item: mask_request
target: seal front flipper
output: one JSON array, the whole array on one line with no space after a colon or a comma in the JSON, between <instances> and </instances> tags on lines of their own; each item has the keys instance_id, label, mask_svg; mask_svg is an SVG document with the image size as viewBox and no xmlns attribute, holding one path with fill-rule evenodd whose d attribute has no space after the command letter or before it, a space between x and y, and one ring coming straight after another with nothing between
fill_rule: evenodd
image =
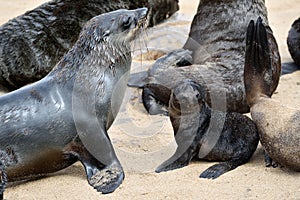
<instances>
[{"instance_id":1,"label":"seal front flipper","mask_svg":"<svg viewBox=\"0 0 300 200\"><path fill-rule=\"evenodd\" d=\"M146 85L148 78L148 73L147 71L143 71L141 72L130 74L130 77L128 81L127 86L130 87L142 88Z\"/></svg>"},{"instance_id":2,"label":"seal front flipper","mask_svg":"<svg viewBox=\"0 0 300 200\"><path fill-rule=\"evenodd\" d=\"M191 65L193 62L192 53L190 50L182 49L178 49L171 52L165 56L157 60L155 64L165 65L167 67L179 67Z\"/></svg>"},{"instance_id":3,"label":"seal front flipper","mask_svg":"<svg viewBox=\"0 0 300 200\"><path fill-rule=\"evenodd\" d=\"M155 93L156 89L154 91L153 88L160 88L160 91L165 90L167 94L169 92L168 88L165 88L164 86L156 84L152 84L150 85L146 85L143 90L142 93L142 100L144 107L150 115L156 115L161 114L167 116L168 116L168 112L165 108L166 104L167 106L168 99L167 99L164 101L158 101L157 94Z\"/></svg>"},{"instance_id":4,"label":"seal front flipper","mask_svg":"<svg viewBox=\"0 0 300 200\"><path fill-rule=\"evenodd\" d=\"M176 169L181 168L188 165L191 160L195 155L195 151L197 147L199 140L199 138L196 131L198 127L190 127L184 130L180 129L178 130L180 131L174 130L175 131L176 131L175 139L178 146L175 153L167 160L164 162L159 166L158 165L157 169L154 171L158 173L165 171L173 170ZM177 128L172 127L175 129Z\"/></svg>"},{"instance_id":5,"label":"seal front flipper","mask_svg":"<svg viewBox=\"0 0 300 200\"><path fill-rule=\"evenodd\" d=\"M98 192L102 192L103 194L107 194L113 192L122 182L125 176L122 168L120 164L118 163L116 163L109 166L108 166L94 174L89 181L89 182Z\"/></svg>"},{"instance_id":6,"label":"seal front flipper","mask_svg":"<svg viewBox=\"0 0 300 200\"><path fill-rule=\"evenodd\" d=\"M171 69L173 69L177 67L186 66L191 64L193 59L192 56L192 52L188 50L182 49L178 49L178 50L171 52L164 56L158 59L148 71L147 83L144 85L143 90L142 96L143 104L148 113L152 115L161 114L167 115L167 112L163 109L168 105L171 92L168 81L164 79L164 73L177 73ZM171 70L166 72L167 68Z\"/></svg>"},{"instance_id":7,"label":"seal front flipper","mask_svg":"<svg viewBox=\"0 0 300 200\"><path fill-rule=\"evenodd\" d=\"M191 147L188 147L188 148L185 152L181 154L182 149L180 149L184 147L178 147L174 155L164 162L159 166L157 168L155 171L155 172L160 173L160 172L172 170L184 167L188 165L194 155L195 148L192 147L196 145L191 145ZM197 143L196 141L193 143Z\"/></svg>"},{"instance_id":8,"label":"seal front flipper","mask_svg":"<svg viewBox=\"0 0 300 200\"><path fill-rule=\"evenodd\" d=\"M84 166L88 181L91 186L99 192L105 194L113 192L122 182L124 178L124 173L122 168L119 162L117 160L109 165L105 165L95 158L86 148L82 143L78 137L71 143L70 143L65 151L66 156L73 157L75 156ZM102 152L109 154L112 152Z\"/></svg>"},{"instance_id":9,"label":"seal front flipper","mask_svg":"<svg viewBox=\"0 0 300 200\"><path fill-rule=\"evenodd\" d=\"M180 49L173 51L164 56L156 60L152 67L150 68L148 72L144 71L136 73L131 74L129 80L127 84L127 86L131 87L142 88L149 82L149 76L151 76L163 69L173 67L180 67L184 66L191 65L193 60L191 51L183 49Z\"/></svg>"},{"instance_id":10,"label":"seal front flipper","mask_svg":"<svg viewBox=\"0 0 300 200\"><path fill-rule=\"evenodd\" d=\"M76 107L80 103L75 101L75 97L73 108L78 114L74 114L74 120L76 125L76 129L79 137L85 149L89 152L80 157L81 161L85 166L88 180L91 185L100 192L105 193L110 193L114 191L122 182L124 177L124 173L119 161L116 155L106 130L106 127L102 121L103 119L105 122L105 116L100 117L98 118L96 113L92 111L90 105L86 105L84 109ZM92 156L98 162L94 161L90 162L88 158ZM80 105L84 108L83 104Z\"/></svg>"},{"instance_id":11,"label":"seal front flipper","mask_svg":"<svg viewBox=\"0 0 300 200\"><path fill-rule=\"evenodd\" d=\"M95 188L98 192L102 192L104 194L113 192L122 182L124 178L124 173L119 161L116 156L112 145L105 129L103 128L96 133L92 133L92 128L86 136L79 138L84 142L85 146L92 156L96 158L99 162L98 166L104 166L101 168L93 165L89 162L82 161L85 166L87 170L87 173L89 184Z\"/></svg>"}]
</instances>

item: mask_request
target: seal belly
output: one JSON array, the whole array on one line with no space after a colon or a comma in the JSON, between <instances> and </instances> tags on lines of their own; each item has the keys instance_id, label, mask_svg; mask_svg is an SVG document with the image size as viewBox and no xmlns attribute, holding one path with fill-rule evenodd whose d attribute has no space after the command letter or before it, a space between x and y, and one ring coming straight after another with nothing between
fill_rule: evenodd
<instances>
[{"instance_id":1,"label":"seal belly","mask_svg":"<svg viewBox=\"0 0 300 200\"><path fill-rule=\"evenodd\" d=\"M60 170L72 164L78 160L72 159L65 155L61 148L44 149L38 153L32 151L31 154L27 154L21 153L18 162L15 166L8 167L7 170L8 177L8 181L15 181L27 179L31 179L48 173L52 173Z\"/></svg>"},{"instance_id":2,"label":"seal belly","mask_svg":"<svg viewBox=\"0 0 300 200\"><path fill-rule=\"evenodd\" d=\"M45 90L41 84L35 84L30 87L26 87L1 97L0 105L0 149L3 155L7 167L8 177L9 181L30 178L32 174L38 175L56 171L65 167L71 164L65 156L62 148L72 141L76 136L76 130L73 124L73 120L70 116L68 109L60 103L59 95L53 95L56 90ZM41 80L42 83L48 85L47 80ZM44 109L46 107L49 109Z\"/></svg>"}]
</instances>

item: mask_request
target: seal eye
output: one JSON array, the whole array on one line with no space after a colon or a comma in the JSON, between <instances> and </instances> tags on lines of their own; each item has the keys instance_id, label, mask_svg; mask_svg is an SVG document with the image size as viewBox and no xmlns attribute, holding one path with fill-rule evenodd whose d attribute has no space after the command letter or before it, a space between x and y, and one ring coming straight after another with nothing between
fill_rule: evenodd
<instances>
[{"instance_id":1,"label":"seal eye","mask_svg":"<svg viewBox=\"0 0 300 200\"><path fill-rule=\"evenodd\" d=\"M130 28L132 20L132 18L130 17L126 17L123 22L123 26L125 30L126 29Z\"/></svg>"}]
</instances>

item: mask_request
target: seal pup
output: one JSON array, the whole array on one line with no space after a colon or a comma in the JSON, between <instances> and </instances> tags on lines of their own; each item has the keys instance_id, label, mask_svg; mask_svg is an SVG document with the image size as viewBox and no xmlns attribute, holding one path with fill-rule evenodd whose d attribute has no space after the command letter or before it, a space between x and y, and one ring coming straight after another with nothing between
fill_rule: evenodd
<instances>
[{"instance_id":1,"label":"seal pup","mask_svg":"<svg viewBox=\"0 0 300 200\"><path fill-rule=\"evenodd\" d=\"M89 184L102 193L111 193L121 184L124 177L124 172L116 155L106 130L111 126L115 116L113 112L117 112L122 101L131 65L131 55L130 44L146 21L147 7L134 10L119 10L97 16L88 21L81 32L78 40L71 49L46 77L35 83L6 94L0 97L0 170L1 191L2 195L6 176L8 181L14 181L28 179L57 171L67 167L78 161L83 164ZM112 94L115 89L118 93L118 98L112 99Z\"/></svg>"},{"instance_id":2,"label":"seal pup","mask_svg":"<svg viewBox=\"0 0 300 200\"><path fill-rule=\"evenodd\" d=\"M267 31L262 23L262 19L258 19L257 22L251 21L247 33L247 49L246 54L244 79L247 101L250 107L252 120L256 123L260 137L261 143L270 157L270 158L280 165L296 171L300 171L300 119L300 110L283 105L282 103L271 98L272 94L272 81L274 73L273 72L272 61L270 58L271 54L270 45L267 40Z\"/></svg>"},{"instance_id":3,"label":"seal pup","mask_svg":"<svg viewBox=\"0 0 300 200\"><path fill-rule=\"evenodd\" d=\"M171 121L174 131L175 139L178 146L174 155L157 168L155 172L160 172L174 169L186 166L193 158L210 161L222 161L210 167L201 173L200 177L205 178L214 179L227 172L247 162L251 158L257 147L259 138L256 126L250 118L239 113L231 112L214 111L210 108L205 100L206 91L203 87L193 81L188 80L184 80L172 91L168 109Z\"/></svg>"},{"instance_id":4,"label":"seal pup","mask_svg":"<svg viewBox=\"0 0 300 200\"><path fill-rule=\"evenodd\" d=\"M297 65L300 66L300 18L298 18L298 19L294 21L290 29L288 34L287 41L288 48L292 58Z\"/></svg>"},{"instance_id":5,"label":"seal pup","mask_svg":"<svg viewBox=\"0 0 300 200\"><path fill-rule=\"evenodd\" d=\"M178 0L112 0L108 1L96 0L92 1L82 0L52 0L7 22L0 27L0 89L7 91L11 91L19 88L25 85L39 80L48 74L55 65L72 46L76 41L83 26L88 20L97 15L119 9L134 9L142 7L149 7L148 17L150 26L159 23L173 14L179 9Z\"/></svg>"},{"instance_id":6,"label":"seal pup","mask_svg":"<svg viewBox=\"0 0 300 200\"><path fill-rule=\"evenodd\" d=\"M250 20L256 20L260 15L267 24L267 11L265 5L264 0L256 0L252 1L244 0L234 0L230 1L218 0L201 0L195 16L192 22L188 40L183 47L186 51L182 50L178 50L170 53L159 60L149 69L147 77L143 83L135 85L130 84L129 86L142 86L143 90L143 103L147 111L151 114L163 113L166 112L160 108L163 106L168 107L170 91L181 81L185 79L191 79L206 88L208 94L213 92L215 94L207 95L206 100L211 107L213 101L218 102L213 109L220 109L242 113L249 112L249 107L246 101L243 79L245 56L245 42L247 26ZM280 59L277 44L270 28L268 26L268 38L271 49L274 77L272 81L272 92L277 87L281 69ZM225 109L224 106L218 104L226 104ZM226 97L222 98L225 92ZM175 58L176 54L178 58Z\"/></svg>"}]
</instances>

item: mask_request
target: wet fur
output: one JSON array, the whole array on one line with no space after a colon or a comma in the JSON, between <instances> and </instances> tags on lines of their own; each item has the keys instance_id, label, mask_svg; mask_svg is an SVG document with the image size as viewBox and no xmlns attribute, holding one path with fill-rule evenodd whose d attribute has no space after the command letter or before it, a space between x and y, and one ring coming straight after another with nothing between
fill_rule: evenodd
<instances>
[{"instance_id":1,"label":"wet fur","mask_svg":"<svg viewBox=\"0 0 300 200\"><path fill-rule=\"evenodd\" d=\"M117 112L120 104L111 104L113 90L117 87L119 97L118 101L122 101L122 95L125 91L126 83L115 85L120 79L128 76L131 64L130 43L138 33L139 27L144 21L148 9L120 10L96 16L86 23L78 40L72 48L46 77L35 83L4 95L0 97L0 170L0 195L4 189L6 180L11 181L30 179L66 168L78 160L84 165L88 183L100 192L105 193L113 192L123 181L124 173L112 146L107 131L114 119L113 110Z\"/></svg>"},{"instance_id":2,"label":"wet fur","mask_svg":"<svg viewBox=\"0 0 300 200\"><path fill-rule=\"evenodd\" d=\"M48 74L55 65L72 46L77 40L80 32L86 22L93 17L100 14L119 9L133 9L141 7L147 7L150 9L149 16L149 24L154 25L169 17L179 9L177 0L112 0L108 1L96 0L52 0L7 22L0 27L0 89L10 91L17 89L25 85L39 80Z\"/></svg>"},{"instance_id":3,"label":"wet fur","mask_svg":"<svg viewBox=\"0 0 300 200\"><path fill-rule=\"evenodd\" d=\"M193 159L198 159L210 161L220 161L220 163L212 166L201 173L200 178L210 178L214 179L227 172L247 162L251 157L255 151L258 144L259 138L256 126L249 118L241 114L232 112L225 113L220 111L213 111L204 100L206 93L204 89L195 82L187 80L177 85L172 93L168 109L178 147L174 155L158 167L156 171L159 172L171 170L186 166Z\"/></svg>"}]
</instances>

